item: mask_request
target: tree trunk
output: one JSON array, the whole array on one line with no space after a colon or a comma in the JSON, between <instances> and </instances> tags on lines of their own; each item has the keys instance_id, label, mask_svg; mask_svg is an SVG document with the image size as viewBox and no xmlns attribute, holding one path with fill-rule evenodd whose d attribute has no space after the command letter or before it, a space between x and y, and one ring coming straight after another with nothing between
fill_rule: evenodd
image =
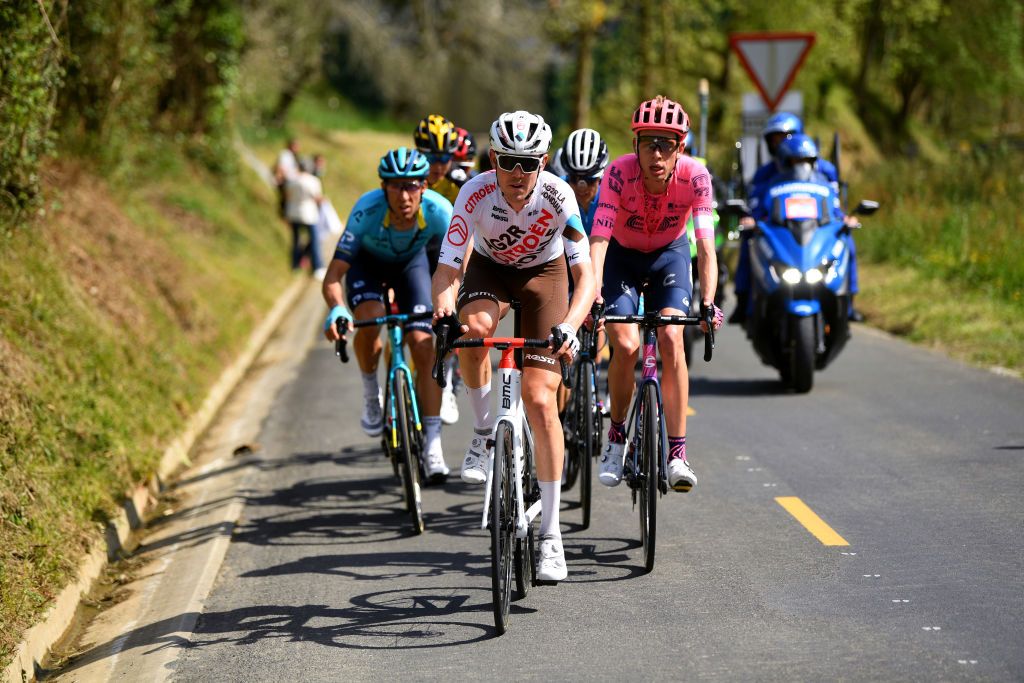
<instances>
[{"instance_id":1,"label":"tree trunk","mask_svg":"<svg viewBox=\"0 0 1024 683\"><path fill-rule=\"evenodd\" d=\"M579 129L588 125L593 79L593 46L596 29L592 22L582 23L578 36L578 44L577 63L574 93L574 103L572 121L573 129Z\"/></svg>"},{"instance_id":2,"label":"tree trunk","mask_svg":"<svg viewBox=\"0 0 1024 683\"><path fill-rule=\"evenodd\" d=\"M652 41L653 37L652 24L653 13L652 8L652 0L643 0L640 4L640 37L639 46L641 51L640 100L646 100L654 97L657 93L653 92L654 88L653 76Z\"/></svg>"}]
</instances>

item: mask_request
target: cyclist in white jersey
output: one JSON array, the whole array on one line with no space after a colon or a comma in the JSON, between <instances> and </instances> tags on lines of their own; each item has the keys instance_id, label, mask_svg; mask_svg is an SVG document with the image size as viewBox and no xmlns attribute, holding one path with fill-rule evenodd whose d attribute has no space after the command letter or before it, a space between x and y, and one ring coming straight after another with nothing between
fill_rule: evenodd
<instances>
[{"instance_id":1,"label":"cyclist in white jersey","mask_svg":"<svg viewBox=\"0 0 1024 683\"><path fill-rule=\"evenodd\" d=\"M567 576L558 519L564 444L555 399L560 378L558 360L561 355L571 360L580 347L575 333L588 313L597 292L587 242L575 196L565 181L543 170L551 140L550 129L541 116L519 111L501 115L491 126L489 159L495 170L482 173L464 184L455 203L455 210L441 250L433 282L435 321L451 316L458 310L463 332L472 338L493 336L512 299L520 301L521 336L545 339L556 325L568 340L555 351L531 350L525 354L522 397L535 439L537 468L542 508L539 579L559 581ZM475 434L462 465L462 480L475 484L484 484L489 455L486 443L495 421L491 391L491 369L486 350L465 348L459 354L463 378L473 407ZM569 306L567 261L575 282L575 293ZM461 269L470 243L475 251L462 280Z\"/></svg>"}]
</instances>

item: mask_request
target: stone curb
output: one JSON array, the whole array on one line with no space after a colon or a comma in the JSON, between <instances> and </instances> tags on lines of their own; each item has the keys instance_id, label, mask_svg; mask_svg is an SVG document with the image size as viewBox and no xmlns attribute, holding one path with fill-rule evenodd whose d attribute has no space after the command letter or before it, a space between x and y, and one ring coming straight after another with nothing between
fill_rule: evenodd
<instances>
[{"instance_id":1,"label":"stone curb","mask_svg":"<svg viewBox=\"0 0 1024 683\"><path fill-rule=\"evenodd\" d=\"M188 454L198 439L211 423L222 405L243 377L284 317L311 282L305 278L296 278L278 298L266 317L252 333L243 351L216 381L199 410L191 416L184 429L165 450L155 474L146 482L129 491L116 518L106 525L102 538L94 542L88 554L80 561L76 580L62 590L38 623L27 631L15 651L12 662L4 669L2 681L6 683L24 683L35 679L45 657L64 635L72 624L82 597L91 590L109 562L118 559L135 548L138 542L134 532L143 526L157 499L156 495L170 482L176 473L191 463Z\"/></svg>"}]
</instances>

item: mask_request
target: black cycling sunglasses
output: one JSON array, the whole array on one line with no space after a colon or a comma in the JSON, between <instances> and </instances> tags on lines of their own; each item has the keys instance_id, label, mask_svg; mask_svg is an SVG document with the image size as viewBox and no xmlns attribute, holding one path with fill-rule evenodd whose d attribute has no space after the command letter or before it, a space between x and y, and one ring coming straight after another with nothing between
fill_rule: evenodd
<instances>
[{"instance_id":1,"label":"black cycling sunglasses","mask_svg":"<svg viewBox=\"0 0 1024 683\"><path fill-rule=\"evenodd\" d=\"M570 185L576 185L582 183L589 185L597 184L601 181L601 177L592 175L577 175L571 173L567 175L567 180Z\"/></svg>"},{"instance_id":2,"label":"black cycling sunglasses","mask_svg":"<svg viewBox=\"0 0 1024 683\"><path fill-rule=\"evenodd\" d=\"M427 159L429 164L442 163L446 163L452 160L454 154L448 153L429 153L425 155Z\"/></svg>"},{"instance_id":3,"label":"black cycling sunglasses","mask_svg":"<svg viewBox=\"0 0 1024 683\"><path fill-rule=\"evenodd\" d=\"M646 147L651 152L659 151L663 156L667 156L675 152L680 147L680 139L669 137L650 135L641 135L637 137L637 147Z\"/></svg>"},{"instance_id":4,"label":"black cycling sunglasses","mask_svg":"<svg viewBox=\"0 0 1024 683\"><path fill-rule=\"evenodd\" d=\"M528 174L536 172L540 169L541 157L525 156L496 153L497 166L502 170L508 172L512 172L519 165L523 172Z\"/></svg>"}]
</instances>

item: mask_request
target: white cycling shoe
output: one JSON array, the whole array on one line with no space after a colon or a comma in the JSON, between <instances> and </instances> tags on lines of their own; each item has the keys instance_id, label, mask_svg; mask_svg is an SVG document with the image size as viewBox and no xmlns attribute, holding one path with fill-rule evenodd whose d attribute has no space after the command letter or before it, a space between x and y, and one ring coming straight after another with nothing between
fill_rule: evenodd
<instances>
[{"instance_id":1,"label":"white cycling shoe","mask_svg":"<svg viewBox=\"0 0 1024 683\"><path fill-rule=\"evenodd\" d=\"M606 445L599 462L599 469L598 480L604 485L610 487L615 487L620 483L622 478L623 456L625 448L625 443L615 443L609 442Z\"/></svg>"},{"instance_id":2,"label":"white cycling shoe","mask_svg":"<svg viewBox=\"0 0 1024 683\"><path fill-rule=\"evenodd\" d=\"M443 390L440 412L440 416L443 423L449 425L455 424L459 418L459 410L456 396L450 384Z\"/></svg>"},{"instance_id":3,"label":"white cycling shoe","mask_svg":"<svg viewBox=\"0 0 1024 683\"><path fill-rule=\"evenodd\" d=\"M488 437L483 435L474 435L469 448L465 455L460 476L463 481L469 484L480 485L486 483L488 459L489 455L486 443Z\"/></svg>"},{"instance_id":4,"label":"white cycling shoe","mask_svg":"<svg viewBox=\"0 0 1024 683\"><path fill-rule=\"evenodd\" d=\"M432 483L443 483L449 474L450 470L446 463L444 458L440 439L438 438L435 443L427 446L424 461L427 478Z\"/></svg>"},{"instance_id":5,"label":"white cycling shoe","mask_svg":"<svg viewBox=\"0 0 1024 683\"><path fill-rule=\"evenodd\" d=\"M681 458L673 458L668 461L668 478L670 487L674 490L680 492L689 492L695 485L698 479L687 461Z\"/></svg>"},{"instance_id":6,"label":"white cycling shoe","mask_svg":"<svg viewBox=\"0 0 1024 683\"><path fill-rule=\"evenodd\" d=\"M536 577L538 581L551 581L555 582L564 580L567 576L567 569L561 539L549 536L541 537L539 548L539 557Z\"/></svg>"},{"instance_id":7,"label":"white cycling shoe","mask_svg":"<svg viewBox=\"0 0 1024 683\"><path fill-rule=\"evenodd\" d=\"M365 434L370 437L378 436L382 433L383 427L382 421L383 415L379 393L377 399L369 398L365 399L363 412L360 421L360 425Z\"/></svg>"}]
</instances>

